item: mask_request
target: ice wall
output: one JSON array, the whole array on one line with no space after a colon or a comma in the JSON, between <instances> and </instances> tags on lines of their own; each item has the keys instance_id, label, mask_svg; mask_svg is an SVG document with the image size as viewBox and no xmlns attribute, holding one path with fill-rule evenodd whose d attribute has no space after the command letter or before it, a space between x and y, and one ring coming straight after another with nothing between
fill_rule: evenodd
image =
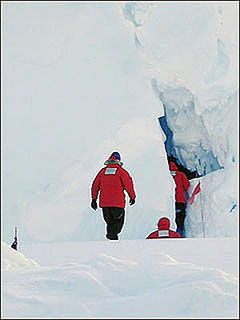
<instances>
[{"instance_id":1,"label":"ice wall","mask_svg":"<svg viewBox=\"0 0 240 320\"><path fill-rule=\"evenodd\" d=\"M219 110L223 108L224 101L235 95L238 89L237 75L232 71L236 61L237 45L237 10L236 3L229 6L219 3L202 5L195 3L185 4L180 2L177 7L172 3L153 3L129 2L122 6L123 15L128 24L132 34L141 44L137 49L143 63L144 72L152 82L153 89L163 105L166 123L168 130L165 144L169 152L179 159L180 163L192 170L197 170L199 174L204 175L224 166L223 154L230 147L225 146L225 151L216 150L215 143L212 139L212 127L219 126L217 119L211 116L212 112L207 113L211 109Z\"/></svg>"},{"instance_id":2,"label":"ice wall","mask_svg":"<svg viewBox=\"0 0 240 320\"><path fill-rule=\"evenodd\" d=\"M237 73L239 57L238 42L238 4L213 3L201 5L196 3L180 3L176 6L172 3L132 2L123 5L123 15L138 49L138 53L141 58L144 72L152 83L153 90L163 106L164 114L160 120L165 133L165 144L167 152L178 158L179 162L190 170L197 170L202 176L201 181L202 189L201 193L207 237L236 237L238 233L238 214L239 210L238 183L239 144L238 137L239 124L238 99L238 77ZM188 207L188 215L186 221L187 237L202 237L201 208L200 197L198 196L195 203Z\"/></svg>"},{"instance_id":3,"label":"ice wall","mask_svg":"<svg viewBox=\"0 0 240 320\"><path fill-rule=\"evenodd\" d=\"M159 98L164 106L164 112L167 124L171 131L170 136L172 135L172 154L168 154L175 156L183 166L193 171L197 171L201 175L205 175L210 172L214 171L221 168L217 156L214 156L213 147L210 140L209 135L202 118L200 115L196 114L195 107L195 100L192 94L185 88L168 88L162 91L158 91ZM153 81L153 88L157 87L155 81Z\"/></svg>"},{"instance_id":4,"label":"ice wall","mask_svg":"<svg viewBox=\"0 0 240 320\"><path fill-rule=\"evenodd\" d=\"M232 165L228 166L223 170L215 171L202 178L191 180L191 186L189 192L190 195L199 181L200 183L201 189L200 193L196 195L195 199L192 205L188 204L187 214L185 221L186 236L196 238L209 238L213 237L226 238L239 238L239 195L237 186L239 185L238 172L238 167L236 163L232 163Z\"/></svg>"}]
</instances>

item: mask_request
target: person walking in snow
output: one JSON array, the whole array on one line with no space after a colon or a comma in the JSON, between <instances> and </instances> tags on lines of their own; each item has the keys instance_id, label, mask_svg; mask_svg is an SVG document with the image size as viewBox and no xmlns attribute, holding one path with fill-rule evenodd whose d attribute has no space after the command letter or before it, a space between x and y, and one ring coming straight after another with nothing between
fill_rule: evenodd
<instances>
[{"instance_id":1,"label":"person walking in snow","mask_svg":"<svg viewBox=\"0 0 240 320\"><path fill-rule=\"evenodd\" d=\"M182 172L179 171L177 166L174 162L170 162L169 165L170 170L171 174L173 177L176 185L175 192L175 221L177 225L177 232L179 232L183 237L184 233L184 222L186 215L186 205L187 203L185 193L188 189L190 184L188 179L186 175Z\"/></svg>"},{"instance_id":2,"label":"person walking in snow","mask_svg":"<svg viewBox=\"0 0 240 320\"><path fill-rule=\"evenodd\" d=\"M106 167L102 168L97 175L94 180L92 184L91 191L92 199L91 203L91 207L95 210L97 209L97 201L99 190L100 192L100 201L99 205L102 209L104 219L107 225L107 231L106 238L110 240L118 240L118 235L121 231L124 223L125 211L125 197L124 190L126 190L130 198L129 204L134 205L136 196L134 188L133 180L129 174L122 166L121 158L119 152L113 152L109 158L105 163Z\"/></svg>"},{"instance_id":3,"label":"person walking in snow","mask_svg":"<svg viewBox=\"0 0 240 320\"><path fill-rule=\"evenodd\" d=\"M179 233L172 230L170 230L170 220L166 217L164 217L160 219L158 223L158 230L153 232L149 235L148 235L146 239L154 239L171 238L180 238L182 237Z\"/></svg>"}]
</instances>

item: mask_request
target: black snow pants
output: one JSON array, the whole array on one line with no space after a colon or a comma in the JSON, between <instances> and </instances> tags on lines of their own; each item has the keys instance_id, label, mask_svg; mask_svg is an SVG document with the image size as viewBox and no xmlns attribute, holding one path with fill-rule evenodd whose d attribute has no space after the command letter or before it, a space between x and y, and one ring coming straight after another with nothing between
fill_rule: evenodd
<instances>
[{"instance_id":1,"label":"black snow pants","mask_svg":"<svg viewBox=\"0 0 240 320\"><path fill-rule=\"evenodd\" d=\"M111 240L118 240L118 235L121 231L124 223L125 212L124 208L112 207L103 207L102 209L103 213L103 217L105 221L107 224L107 231L106 238L110 239Z\"/></svg>"},{"instance_id":2,"label":"black snow pants","mask_svg":"<svg viewBox=\"0 0 240 320\"><path fill-rule=\"evenodd\" d=\"M184 203L176 202L175 204L175 208L176 216L175 221L177 225L177 229L181 231L181 233L184 229L184 222L186 215L186 204Z\"/></svg>"}]
</instances>

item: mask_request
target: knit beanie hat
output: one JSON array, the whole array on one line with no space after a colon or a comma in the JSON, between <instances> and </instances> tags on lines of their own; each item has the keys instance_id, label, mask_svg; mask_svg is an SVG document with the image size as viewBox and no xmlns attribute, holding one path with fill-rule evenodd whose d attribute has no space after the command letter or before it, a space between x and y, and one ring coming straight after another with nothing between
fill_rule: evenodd
<instances>
[{"instance_id":1,"label":"knit beanie hat","mask_svg":"<svg viewBox=\"0 0 240 320\"><path fill-rule=\"evenodd\" d=\"M121 157L119 153L117 152L113 152L110 157L111 159L113 157L120 161L121 159Z\"/></svg>"}]
</instances>

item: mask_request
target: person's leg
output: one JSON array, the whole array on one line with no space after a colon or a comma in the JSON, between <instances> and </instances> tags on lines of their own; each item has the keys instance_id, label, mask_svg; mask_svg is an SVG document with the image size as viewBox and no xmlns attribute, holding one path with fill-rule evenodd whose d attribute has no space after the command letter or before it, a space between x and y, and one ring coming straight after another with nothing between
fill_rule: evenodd
<instances>
[{"instance_id":1,"label":"person's leg","mask_svg":"<svg viewBox=\"0 0 240 320\"><path fill-rule=\"evenodd\" d=\"M181 231L180 230L179 214L180 210L179 207L179 203L176 202L175 205L175 222L177 226L177 232Z\"/></svg>"},{"instance_id":2,"label":"person's leg","mask_svg":"<svg viewBox=\"0 0 240 320\"><path fill-rule=\"evenodd\" d=\"M176 201L176 217L175 221L177 225L177 232L178 232L182 233L184 230L184 225L185 215L186 217L185 211L186 205L183 203L177 203Z\"/></svg>"},{"instance_id":3,"label":"person's leg","mask_svg":"<svg viewBox=\"0 0 240 320\"><path fill-rule=\"evenodd\" d=\"M107 239L109 234L110 236L111 232L111 208L109 207L104 207L103 209L102 207L103 217L107 225L106 228L107 233L106 235Z\"/></svg>"},{"instance_id":4,"label":"person's leg","mask_svg":"<svg viewBox=\"0 0 240 320\"><path fill-rule=\"evenodd\" d=\"M124 223L125 213L125 212L124 208L112 207L112 232L114 235L118 235L121 231Z\"/></svg>"},{"instance_id":5,"label":"person's leg","mask_svg":"<svg viewBox=\"0 0 240 320\"><path fill-rule=\"evenodd\" d=\"M186 204L183 203L182 206L182 213L180 217L180 223L182 232L182 236L185 237L184 220L185 222L186 212Z\"/></svg>"},{"instance_id":6,"label":"person's leg","mask_svg":"<svg viewBox=\"0 0 240 320\"><path fill-rule=\"evenodd\" d=\"M120 233L122 229L124 221L125 212L123 208L111 207L106 207L104 208L103 209L103 215L104 219L107 224L107 232L106 237L111 240L117 240L118 238L118 233Z\"/></svg>"}]
</instances>

